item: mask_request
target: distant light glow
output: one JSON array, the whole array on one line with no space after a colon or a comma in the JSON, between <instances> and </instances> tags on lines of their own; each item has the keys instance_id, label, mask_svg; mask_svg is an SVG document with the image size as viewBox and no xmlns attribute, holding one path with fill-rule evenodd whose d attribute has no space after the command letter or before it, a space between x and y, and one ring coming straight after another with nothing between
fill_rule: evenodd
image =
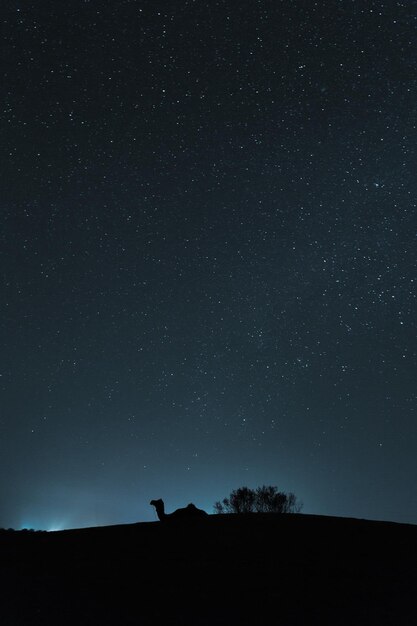
<instances>
[{"instance_id":1,"label":"distant light glow","mask_svg":"<svg viewBox=\"0 0 417 626\"><path fill-rule=\"evenodd\" d=\"M21 522L16 530L26 530L41 531L54 532L64 530L71 527L71 524L67 520L63 519L49 520L44 520L27 518Z\"/></svg>"}]
</instances>

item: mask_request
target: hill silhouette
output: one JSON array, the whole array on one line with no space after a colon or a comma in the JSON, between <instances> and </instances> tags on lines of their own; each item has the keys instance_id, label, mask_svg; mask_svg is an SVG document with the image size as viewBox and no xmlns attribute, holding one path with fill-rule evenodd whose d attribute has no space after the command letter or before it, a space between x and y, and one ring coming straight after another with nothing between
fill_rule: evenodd
<instances>
[{"instance_id":1,"label":"hill silhouette","mask_svg":"<svg viewBox=\"0 0 417 626\"><path fill-rule=\"evenodd\" d=\"M0 606L0 625L5 626L83 626L100 625L123 626L156 624L201 626L246 624L321 625L411 626L417 623L415 592L417 588L417 526L361 520L304 515L247 514L243 515L210 515L205 518L169 523L153 522L46 533L0 531L0 568L2 599Z\"/></svg>"}]
</instances>

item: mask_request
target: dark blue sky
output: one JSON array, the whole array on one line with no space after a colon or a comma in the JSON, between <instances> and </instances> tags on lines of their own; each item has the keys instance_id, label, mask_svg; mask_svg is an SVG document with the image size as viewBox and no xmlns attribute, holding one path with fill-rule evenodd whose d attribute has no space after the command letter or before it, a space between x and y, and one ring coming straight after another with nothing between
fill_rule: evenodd
<instances>
[{"instance_id":1,"label":"dark blue sky","mask_svg":"<svg viewBox=\"0 0 417 626\"><path fill-rule=\"evenodd\" d=\"M360 0L215 2L96 1L5 1L2 13L1 216L0 526L50 528L109 524L155 519L148 500L163 497L168 511L191 501L211 512L213 503L241 485L271 484L295 493L304 503L304 512L417 522L416 319L416 147L417 99L416 6L410 2Z\"/></svg>"}]
</instances>

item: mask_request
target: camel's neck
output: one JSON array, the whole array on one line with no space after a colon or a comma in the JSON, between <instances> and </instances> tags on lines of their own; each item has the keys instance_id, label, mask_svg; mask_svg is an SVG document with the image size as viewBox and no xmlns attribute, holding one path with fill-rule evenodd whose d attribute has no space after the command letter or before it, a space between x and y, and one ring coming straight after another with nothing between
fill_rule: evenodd
<instances>
[{"instance_id":1,"label":"camel's neck","mask_svg":"<svg viewBox=\"0 0 417 626\"><path fill-rule=\"evenodd\" d=\"M164 503L162 502L157 505L156 504L156 509L157 515L160 521L162 521L166 516L164 508Z\"/></svg>"}]
</instances>

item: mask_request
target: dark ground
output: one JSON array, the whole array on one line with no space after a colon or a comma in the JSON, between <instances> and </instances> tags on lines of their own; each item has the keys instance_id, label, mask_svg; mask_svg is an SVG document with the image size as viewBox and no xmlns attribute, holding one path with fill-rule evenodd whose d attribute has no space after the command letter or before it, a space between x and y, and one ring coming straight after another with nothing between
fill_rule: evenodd
<instances>
[{"instance_id":1,"label":"dark ground","mask_svg":"<svg viewBox=\"0 0 417 626\"><path fill-rule=\"evenodd\" d=\"M48 533L0 531L1 591L0 626L73 626L190 625L281 624L285 626L322 624L362 626L417 626L417 526L358 520L304 515L283 516L257 514L246 516L217 515L198 522L155 522Z\"/></svg>"}]
</instances>

